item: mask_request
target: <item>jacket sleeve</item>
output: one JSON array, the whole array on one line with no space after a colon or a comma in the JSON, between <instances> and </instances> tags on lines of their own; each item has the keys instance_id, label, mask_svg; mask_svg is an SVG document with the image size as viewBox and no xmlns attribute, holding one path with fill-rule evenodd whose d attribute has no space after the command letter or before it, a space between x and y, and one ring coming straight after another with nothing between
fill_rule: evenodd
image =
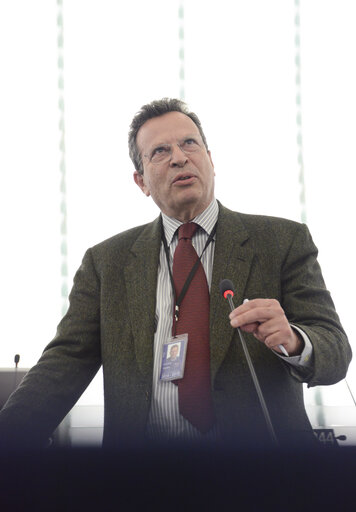
<instances>
[{"instance_id":1,"label":"jacket sleeve","mask_svg":"<svg viewBox=\"0 0 356 512\"><path fill-rule=\"evenodd\" d=\"M11 396L0 413L0 445L5 448L26 446L30 448L45 446L53 431L77 401L97 372L101 364L100 337L100 284L94 266L90 249L86 254L81 265L74 278L74 285L69 298L70 304L68 311L59 324L55 338L45 349L37 364L29 371L18 388Z\"/></svg>"},{"instance_id":2,"label":"jacket sleeve","mask_svg":"<svg viewBox=\"0 0 356 512\"><path fill-rule=\"evenodd\" d=\"M304 331L311 341L313 348L313 364L309 370L290 368L291 373L300 380L306 381L309 386L334 384L345 377L352 356L350 346L335 309L331 296L325 285L317 258L318 251L312 239L308 229L305 225L299 225L282 266L282 274L281 285L282 299L281 304L290 323L295 325Z\"/></svg>"}]
</instances>

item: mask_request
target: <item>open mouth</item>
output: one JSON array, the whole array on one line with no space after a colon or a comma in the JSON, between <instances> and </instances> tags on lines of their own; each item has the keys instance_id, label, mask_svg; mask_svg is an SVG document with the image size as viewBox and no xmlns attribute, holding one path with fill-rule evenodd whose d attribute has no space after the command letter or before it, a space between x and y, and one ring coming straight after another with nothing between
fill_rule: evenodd
<instances>
[{"instance_id":1,"label":"open mouth","mask_svg":"<svg viewBox=\"0 0 356 512\"><path fill-rule=\"evenodd\" d=\"M176 178L173 183L175 183L188 182L188 181L193 179L195 177L192 175L185 175Z\"/></svg>"}]
</instances>

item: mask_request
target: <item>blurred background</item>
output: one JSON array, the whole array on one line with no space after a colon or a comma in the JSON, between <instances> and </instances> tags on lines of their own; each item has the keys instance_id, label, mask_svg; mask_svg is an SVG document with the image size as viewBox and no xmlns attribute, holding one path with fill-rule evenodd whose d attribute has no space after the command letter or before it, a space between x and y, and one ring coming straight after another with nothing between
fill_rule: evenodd
<instances>
[{"instance_id":1,"label":"blurred background","mask_svg":"<svg viewBox=\"0 0 356 512\"><path fill-rule=\"evenodd\" d=\"M71 0L1 0L0 5L0 147L1 197L0 205L2 249L0 253L1 283L1 312L0 367L12 367L15 353L21 354L20 367L31 367L54 335L56 326L67 307L67 298L75 272L87 248L120 231L152 220L160 213L151 199L144 196L132 181L133 166L128 156L127 133L132 117L144 103L166 96L183 98L201 119L216 169L216 197L228 208L244 212L280 216L307 223L318 248L323 274L352 346L355 350L354 302L352 298L355 288L355 222L356 122L356 33L354 26L356 7L354 0L170 0ZM347 380L333 386L306 391L305 398L313 424L356 427L355 405L356 384L355 363L351 364ZM102 406L102 387L100 372L78 403L87 406Z\"/></svg>"}]
</instances>

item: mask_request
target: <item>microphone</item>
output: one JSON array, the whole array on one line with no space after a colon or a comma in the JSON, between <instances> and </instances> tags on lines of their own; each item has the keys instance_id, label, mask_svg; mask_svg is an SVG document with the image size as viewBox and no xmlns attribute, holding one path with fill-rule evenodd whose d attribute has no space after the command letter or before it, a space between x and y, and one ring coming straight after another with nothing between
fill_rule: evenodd
<instances>
[{"instance_id":1,"label":"microphone","mask_svg":"<svg viewBox=\"0 0 356 512\"><path fill-rule=\"evenodd\" d=\"M14 358L15 368L14 372L13 385L13 390L15 390L17 388L18 384L17 380L18 376L18 364L20 359L20 355L18 354L16 354Z\"/></svg>"},{"instance_id":2,"label":"microphone","mask_svg":"<svg viewBox=\"0 0 356 512\"><path fill-rule=\"evenodd\" d=\"M249 368L264 416L271 439L273 444L278 448L279 445L268 410L253 364L245 341L241 330L238 326L236 329L239 335L240 339L243 349ZM228 300L232 312L235 308L232 298L234 295L234 287L232 281L225 279L220 282L219 288L221 293L224 298Z\"/></svg>"},{"instance_id":3,"label":"microphone","mask_svg":"<svg viewBox=\"0 0 356 512\"><path fill-rule=\"evenodd\" d=\"M229 280L225 279L221 281L219 286L221 295L223 295L224 298L228 300L231 310L235 309L234 308L234 305L232 299L234 295L235 290L234 289L233 283Z\"/></svg>"},{"instance_id":4,"label":"microphone","mask_svg":"<svg viewBox=\"0 0 356 512\"><path fill-rule=\"evenodd\" d=\"M232 298L234 295L234 288L233 284L230 280L226 279L225 279L220 282L220 291L222 295L223 295L225 299L228 299L231 310L235 309L234 308ZM285 356L289 357L288 353L283 345L279 344L278 347L281 350ZM244 302L249 301L246 298Z\"/></svg>"}]
</instances>

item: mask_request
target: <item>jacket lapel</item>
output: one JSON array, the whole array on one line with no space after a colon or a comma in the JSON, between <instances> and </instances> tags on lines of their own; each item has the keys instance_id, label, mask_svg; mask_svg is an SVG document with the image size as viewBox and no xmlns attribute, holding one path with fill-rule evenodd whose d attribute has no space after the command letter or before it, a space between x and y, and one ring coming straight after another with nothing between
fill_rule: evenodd
<instances>
[{"instance_id":1,"label":"jacket lapel","mask_svg":"<svg viewBox=\"0 0 356 512\"><path fill-rule=\"evenodd\" d=\"M219 286L222 279L230 279L234 285L235 291L234 302L236 307L241 304L244 298L244 293L254 255L254 251L246 243L249 237L238 213L230 211L219 204L219 215L217 227L212 281L210 299L210 338L211 360L211 376L213 384L217 372L225 357L235 330L230 325L228 317L230 310L228 302L221 296Z\"/></svg>"},{"instance_id":2,"label":"jacket lapel","mask_svg":"<svg viewBox=\"0 0 356 512\"><path fill-rule=\"evenodd\" d=\"M157 276L159 261L159 254L161 238L161 218L159 217L152 223L147 225L135 242L131 248L131 253L124 271L128 301L128 308L134 337L135 355L140 370L145 377L152 379L153 369L153 344L155 328L155 308L156 298Z\"/></svg>"}]
</instances>

